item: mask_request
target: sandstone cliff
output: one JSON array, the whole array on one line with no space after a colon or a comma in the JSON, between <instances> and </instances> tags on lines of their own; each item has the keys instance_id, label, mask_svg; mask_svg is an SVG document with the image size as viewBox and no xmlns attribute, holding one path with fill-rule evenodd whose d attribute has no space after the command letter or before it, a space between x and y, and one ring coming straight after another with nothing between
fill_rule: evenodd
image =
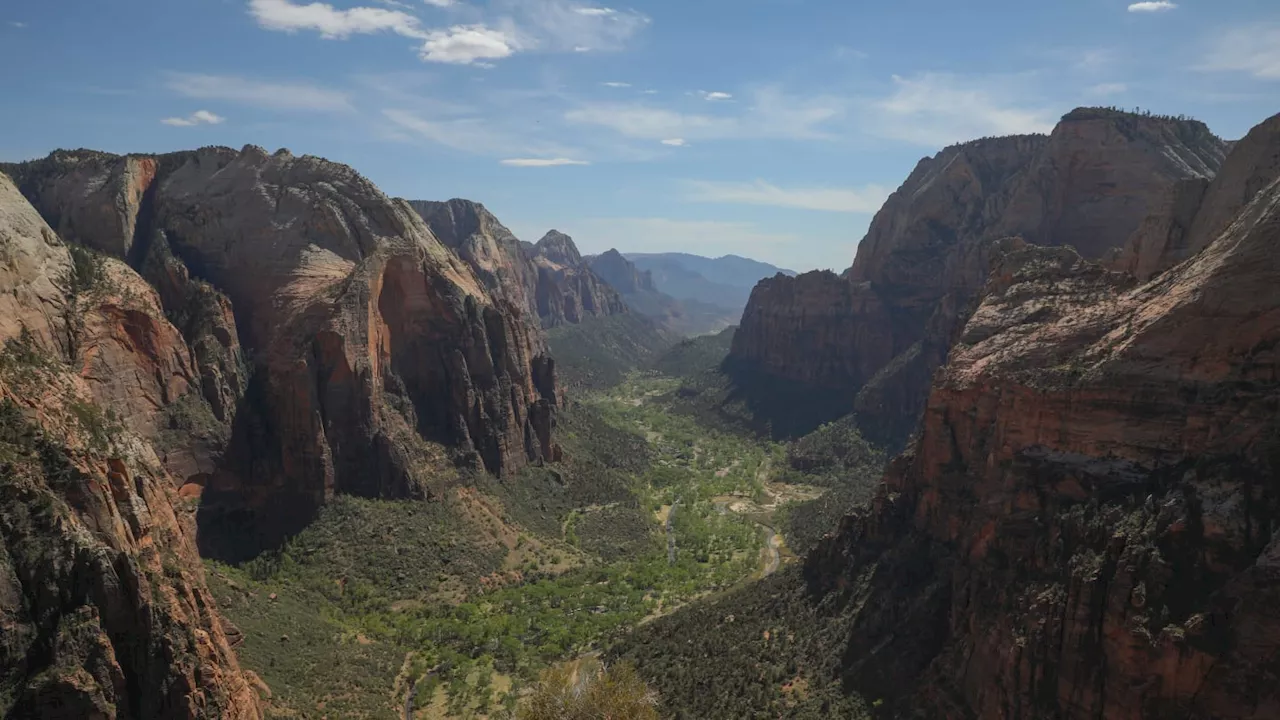
<instances>
[{"instance_id":1,"label":"sandstone cliff","mask_svg":"<svg viewBox=\"0 0 1280 720\"><path fill-rule=\"evenodd\" d=\"M408 204L388 198L350 168L316 158L246 147L242 152L219 147L152 157L62 151L40 161L8 168L32 203L72 240L122 256L144 273L192 351L189 365L160 372L197 388L214 420L193 422L189 412L174 412L169 427L188 437L193 423L209 441L164 449L202 496L202 527L220 527L239 541L268 540L296 528L335 491L390 498L430 494L430 473L450 456L501 475L558 454L551 435L557 392L552 362L527 312L523 285L506 280L520 269L505 264L506 236L491 247L462 232L484 217L458 217L457 233L438 239ZM157 407L168 410L181 394L174 387L156 395ZM101 223L110 208L124 218Z\"/></svg>"},{"instance_id":2,"label":"sandstone cliff","mask_svg":"<svg viewBox=\"0 0 1280 720\"><path fill-rule=\"evenodd\" d=\"M0 715L16 718L259 718L257 695L237 664L204 579L195 547L193 517L147 438L155 434L161 407L186 393L195 382L194 362L178 332L162 315L155 292L125 264L81 251L70 252L6 177L0 176L0 459Z\"/></svg>"},{"instance_id":3,"label":"sandstone cliff","mask_svg":"<svg viewBox=\"0 0 1280 720\"><path fill-rule=\"evenodd\" d=\"M1013 235L1048 246L1072 246L1091 259L1125 244L1149 217L1167 206L1173 189L1208 181L1221 165L1227 145L1197 122L1084 109L1066 115L1050 136L1022 136L981 140L952 147L922 161L877 214L840 289L829 275L811 274L795 278L777 277L759 285L748 306L730 359L745 377L775 378L807 386L812 393L845 398L840 414L853 410L868 438L898 448L915 427L934 371L942 364L985 279L992 241ZM825 412L814 414L800 433L831 417ZM820 305L831 297L837 305Z\"/></svg>"},{"instance_id":4,"label":"sandstone cliff","mask_svg":"<svg viewBox=\"0 0 1280 720\"><path fill-rule=\"evenodd\" d=\"M1233 149L1212 182L1201 179L1187 181L1174 186L1162 206L1149 216L1129 240L1113 265L1145 280L1201 251L1234 221L1243 207L1280 175L1280 115L1276 115L1251 130L1244 139L1234 144Z\"/></svg>"},{"instance_id":5,"label":"sandstone cliff","mask_svg":"<svg viewBox=\"0 0 1280 720\"><path fill-rule=\"evenodd\" d=\"M917 441L891 467L874 505L847 520L810 558L805 569L812 592L851 614L843 666L848 684L871 697L888 699L899 713L944 718L1266 718L1280 713L1274 656L1280 641L1276 577L1280 577L1280 543L1273 531L1280 512L1280 243L1280 180L1261 188L1202 252L1147 283L1083 259L1072 247L1034 247L1013 239L1000 244L989 283L932 387Z\"/></svg>"},{"instance_id":6,"label":"sandstone cliff","mask_svg":"<svg viewBox=\"0 0 1280 720\"><path fill-rule=\"evenodd\" d=\"M421 215L436 236L468 262L491 290L506 295L511 302L525 310L528 318L540 320L541 327L548 329L582 322L588 318L609 316L628 312L619 294L588 267L570 237L553 230L535 245L523 244L481 204L455 198L447 202L411 201L410 205Z\"/></svg>"},{"instance_id":7,"label":"sandstone cliff","mask_svg":"<svg viewBox=\"0 0 1280 720\"><path fill-rule=\"evenodd\" d=\"M535 297L536 310L546 328L580 323L589 318L627 314L628 309L619 292L603 280L584 263L576 246L568 235L552 230L533 247L532 256L538 275Z\"/></svg>"}]
</instances>

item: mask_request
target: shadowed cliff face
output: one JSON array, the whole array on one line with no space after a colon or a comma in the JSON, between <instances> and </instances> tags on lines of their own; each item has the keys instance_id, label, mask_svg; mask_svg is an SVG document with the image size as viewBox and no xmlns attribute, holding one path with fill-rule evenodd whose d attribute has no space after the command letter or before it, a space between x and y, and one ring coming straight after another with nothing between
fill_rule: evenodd
<instances>
[{"instance_id":1,"label":"shadowed cliff face","mask_svg":"<svg viewBox=\"0 0 1280 720\"><path fill-rule=\"evenodd\" d=\"M539 318L541 327L548 329L565 325L576 325L589 318L627 313L627 307L617 292L587 267L570 237L553 230L534 246L523 244L482 205L471 201L455 199L447 202L411 201L410 205L421 215L435 235L467 261L491 290L506 295L510 301L526 310L528 318Z\"/></svg>"},{"instance_id":2,"label":"shadowed cliff face","mask_svg":"<svg viewBox=\"0 0 1280 720\"><path fill-rule=\"evenodd\" d=\"M6 177L0 176L0 428L0 712L12 718L260 718L256 694L237 664L204 579L194 540L194 517L152 444L164 405L189 392L196 381L195 364L178 331L163 317L155 291L121 261L73 256Z\"/></svg>"},{"instance_id":3,"label":"shadowed cliff face","mask_svg":"<svg viewBox=\"0 0 1280 720\"><path fill-rule=\"evenodd\" d=\"M350 168L322 160L248 147L239 152L221 147L149 158L66 152L10 169L29 198L74 241L122 254L149 279L189 348L192 362L181 374L211 410L210 445L167 448L197 494L204 492L202 527L235 528L225 533L268 542L296 528L336 491L384 498L429 495L428 473L449 457L502 475L559 453L551 437L552 409L558 401L553 368L529 311L519 266L506 264L509 232L486 245L487 214L457 217L457 228L476 227L472 233L447 235L457 252L442 244L412 208L389 198ZM96 222L104 207L114 207L125 219L107 224Z\"/></svg>"},{"instance_id":4,"label":"shadowed cliff face","mask_svg":"<svg viewBox=\"0 0 1280 720\"><path fill-rule=\"evenodd\" d=\"M890 468L878 498L811 555L805 571L812 591L833 606L853 608L844 666L848 683L862 692L892 700L901 712L948 718L1266 718L1280 714L1275 650L1279 645L1280 541L1274 533L1280 498L1280 181L1271 181L1202 252L1146 283L1085 260L1071 248L1042 248L1011 240L992 248L996 261L988 284L931 389L917 441Z\"/></svg>"},{"instance_id":5,"label":"shadowed cliff face","mask_svg":"<svg viewBox=\"0 0 1280 720\"><path fill-rule=\"evenodd\" d=\"M538 272L535 300L538 314L547 328L580 323L589 318L627 314L629 310L618 292L598 276L584 263L576 246L568 235L552 230L534 246L532 260Z\"/></svg>"},{"instance_id":6,"label":"shadowed cliff face","mask_svg":"<svg viewBox=\"0 0 1280 720\"><path fill-rule=\"evenodd\" d=\"M1207 183L1222 162L1226 145L1201 124L1082 109L1066 116L1050 137L1026 136L982 140L949 148L920 164L874 219L842 288L835 288L830 276L817 274L768 280L756 289L747 308L732 354L735 366L844 397L844 404L835 414L854 411L867 438L899 448L918 422L931 376L943 363L985 280L993 241L1013 235L1047 246L1073 246L1088 259L1123 245L1151 214L1162 211L1172 190L1187 183ZM799 433L833 417L817 412Z\"/></svg>"}]
</instances>

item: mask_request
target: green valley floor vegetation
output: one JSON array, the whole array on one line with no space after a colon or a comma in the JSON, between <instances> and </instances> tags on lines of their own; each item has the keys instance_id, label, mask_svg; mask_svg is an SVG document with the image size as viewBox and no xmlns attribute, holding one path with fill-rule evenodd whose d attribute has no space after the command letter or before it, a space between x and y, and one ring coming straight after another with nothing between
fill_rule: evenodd
<instances>
[{"instance_id":1,"label":"green valley floor vegetation","mask_svg":"<svg viewBox=\"0 0 1280 720\"><path fill-rule=\"evenodd\" d=\"M209 583L238 643L241 660L271 688L268 717L436 718L509 718L545 675L627 645L633 630L692 609L770 576L787 572L796 542L805 549L865 492L881 458L849 429L834 425L803 444L783 445L734 428L703 424L680 392L685 380L653 371L630 371L608 388L578 394L557 421L567 460L504 480L462 473L440 485L432 502L370 500L340 496L283 548L237 566L209 562ZM676 372L718 361L713 339L683 342L667 365ZM659 694L682 691L646 659L635 668Z\"/></svg>"}]
</instances>

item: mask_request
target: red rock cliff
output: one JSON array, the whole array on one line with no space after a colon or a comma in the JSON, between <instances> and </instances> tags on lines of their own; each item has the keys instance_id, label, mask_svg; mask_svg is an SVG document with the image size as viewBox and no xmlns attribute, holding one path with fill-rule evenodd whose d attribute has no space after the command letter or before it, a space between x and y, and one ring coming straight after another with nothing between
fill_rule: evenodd
<instances>
[{"instance_id":1,"label":"red rock cliff","mask_svg":"<svg viewBox=\"0 0 1280 720\"><path fill-rule=\"evenodd\" d=\"M167 397L183 393L193 379L190 355L178 332L160 313L153 291L125 264L98 258L76 260L5 176L0 178L0 470L0 713L13 718L260 718L256 694L237 664L204 578L195 546L193 517L148 439Z\"/></svg>"},{"instance_id":2,"label":"red rock cliff","mask_svg":"<svg viewBox=\"0 0 1280 720\"><path fill-rule=\"evenodd\" d=\"M845 279L852 287L836 291L829 276L817 274L768 280L753 293L731 354L734 364L764 378L797 383L845 398L838 409L816 415L796 428L800 433L835 414L855 411L869 438L896 447L917 424L932 373L941 365L984 280L992 241L1014 234L1044 245L1073 245L1091 259L1123 244L1179 183L1212 176L1221 163L1226 146L1200 123L1081 109L1066 116L1051 135L987 139L952 147L921 163L876 216ZM822 305L824 296L847 306Z\"/></svg>"},{"instance_id":3,"label":"red rock cliff","mask_svg":"<svg viewBox=\"0 0 1280 720\"><path fill-rule=\"evenodd\" d=\"M205 486L202 513L249 510L249 524L232 534L251 537L261 532L274 536L295 528L334 492L393 497L428 495L431 470L449 453L493 473L506 474L559 453L551 437L556 393L554 368L528 315L522 286L507 284L501 264L477 278L480 257L467 261L440 242L409 204L389 198L350 168L320 159L247 147L239 152L221 147L148 158L65 152L11 170L36 206L62 219L69 238L123 253L150 280L193 351L185 382L197 386L227 438L224 456L211 473L204 450L173 452L188 478ZM155 167L139 201L114 204L127 220L106 225L77 221L85 212L76 199L135 196L120 186L134 167ZM207 526L233 527L229 520Z\"/></svg>"},{"instance_id":4,"label":"red rock cliff","mask_svg":"<svg viewBox=\"0 0 1280 720\"><path fill-rule=\"evenodd\" d=\"M1089 262L1072 250L1004 242L988 285L931 391L917 442L893 464L874 506L849 519L809 560L806 571L812 590L853 613L844 665L851 686L932 718L1270 718L1280 714L1275 658L1280 644L1280 538L1274 534L1280 505L1280 182L1275 180L1257 193L1206 249L1147 284Z\"/></svg>"}]
</instances>

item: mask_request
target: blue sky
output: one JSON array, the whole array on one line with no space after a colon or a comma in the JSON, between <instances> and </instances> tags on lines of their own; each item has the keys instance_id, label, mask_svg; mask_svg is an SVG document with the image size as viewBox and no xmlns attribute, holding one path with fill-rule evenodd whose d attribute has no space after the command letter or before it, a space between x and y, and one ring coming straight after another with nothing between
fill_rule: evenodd
<instances>
[{"instance_id":1,"label":"blue sky","mask_svg":"<svg viewBox=\"0 0 1280 720\"><path fill-rule=\"evenodd\" d=\"M599 0L121 0L9 0L0 10L0 160L39 157L57 147L89 147L118 152L157 152L208 145L285 147L351 164L391 194L416 199L471 198L485 203L522 238L534 241L552 226L573 235L584 251L684 251L713 256L732 252L800 270L847 267L874 211L919 160L949 143L986 135L1049 130L1058 116L1078 105L1111 104L1196 116L1230 139L1280 109L1280 4L1272 0L1187 0L1131 3L1125 0Z\"/></svg>"}]
</instances>

